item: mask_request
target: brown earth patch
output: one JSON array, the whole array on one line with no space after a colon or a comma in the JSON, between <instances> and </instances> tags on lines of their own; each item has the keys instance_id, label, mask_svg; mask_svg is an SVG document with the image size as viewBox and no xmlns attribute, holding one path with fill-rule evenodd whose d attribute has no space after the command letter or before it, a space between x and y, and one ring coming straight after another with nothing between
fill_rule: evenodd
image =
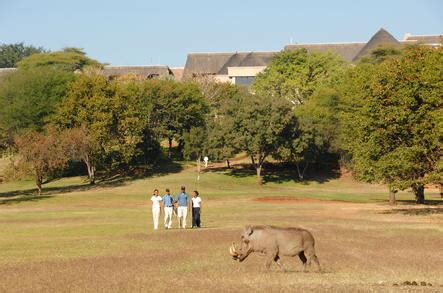
<instances>
[{"instance_id":1,"label":"brown earth patch","mask_svg":"<svg viewBox=\"0 0 443 293\"><path fill-rule=\"evenodd\" d=\"M297 203L311 203L315 202L330 203L338 203L335 201L325 200L310 198L299 197L287 196L267 196L269 197L264 197L254 198L253 201L255 201L265 203L283 203L281 202L288 203L292 203L290 202ZM342 203L344 202L339 202Z\"/></svg>"}]
</instances>

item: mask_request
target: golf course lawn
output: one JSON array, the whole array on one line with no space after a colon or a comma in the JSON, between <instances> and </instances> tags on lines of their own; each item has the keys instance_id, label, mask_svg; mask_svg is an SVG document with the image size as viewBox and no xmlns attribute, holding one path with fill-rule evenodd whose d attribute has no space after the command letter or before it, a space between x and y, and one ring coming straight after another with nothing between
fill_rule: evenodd
<instances>
[{"instance_id":1,"label":"golf course lawn","mask_svg":"<svg viewBox=\"0 0 443 293\"><path fill-rule=\"evenodd\" d=\"M443 289L443 225L442 201L437 189L426 189L426 198L431 204L418 206L413 204L413 193L398 192L399 205L391 208L387 203L387 190L385 186L357 183L349 176L301 183L286 179L269 182L262 186L258 186L253 175L240 176L220 169L203 172L198 181L195 167L183 166L172 171L137 179L103 181L95 186L88 185L84 177L69 177L45 184L42 196L35 195L35 187L32 181L5 182L0 184L0 292L62 292L191 291L301 291L378 291L415 289L402 284L407 281L426 282L426 289L437 292ZM288 272L282 273L274 263L269 273L264 269L264 257L252 254L242 263L235 262L229 257L228 248L232 241L238 241L242 228L247 224L268 224L284 226L298 226L311 230L316 240L316 249L323 271L303 273L300 259L282 257ZM153 189L170 188L175 195L183 184L189 192L198 188L203 201L202 217L203 229L177 230L177 218L173 219L174 229L153 231L149 197Z\"/></svg>"}]
</instances>

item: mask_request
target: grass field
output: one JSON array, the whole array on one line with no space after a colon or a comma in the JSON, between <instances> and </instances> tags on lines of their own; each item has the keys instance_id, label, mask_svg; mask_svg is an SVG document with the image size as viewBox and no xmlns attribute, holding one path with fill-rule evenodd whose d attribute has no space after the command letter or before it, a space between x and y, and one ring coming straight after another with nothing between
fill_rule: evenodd
<instances>
[{"instance_id":1,"label":"grass field","mask_svg":"<svg viewBox=\"0 0 443 293\"><path fill-rule=\"evenodd\" d=\"M387 205L386 187L357 183L347 176L300 183L288 179L274 180L259 188L256 184L254 176L217 170L203 173L197 182L195 168L183 166L174 166L159 174L137 179L111 180L90 188L81 177L66 178L48 183L42 196L35 196L33 181L8 182L0 185L0 292L26 292L47 291L52 292L79 291L83 292L166 291L273 291L399 291L418 289L438 292L443 290L443 225L442 202L436 190L426 190L426 196L432 204L424 206L411 205L413 195L407 191L399 194L400 204L393 209ZM323 267L323 272L303 273L299 259L282 258L289 272L283 274L274 264L269 273L265 271L263 258L253 254L243 263L234 262L229 256L228 248L232 240L237 240L244 224L269 224L287 226L300 226L311 230L316 240L317 254ZM186 185L188 190L199 189L204 203L202 218L204 229L178 229L153 231L148 197L154 188L171 188L175 194L180 185ZM427 282L433 286L420 287L401 285L406 281Z\"/></svg>"}]
</instances>

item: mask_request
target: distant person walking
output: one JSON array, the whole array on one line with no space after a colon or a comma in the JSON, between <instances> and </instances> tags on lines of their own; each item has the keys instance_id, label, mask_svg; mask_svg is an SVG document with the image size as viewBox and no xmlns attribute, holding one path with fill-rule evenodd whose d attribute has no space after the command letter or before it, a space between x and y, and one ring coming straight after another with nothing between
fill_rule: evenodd
<instances>
[{"instance_id":1,"label":"distant person walking","mask_svg":"<svg viewBox=\"0 0 443 293\"><path fill-rule=\"evenodd\" d=\"M201 203L202 201L197 190L196 190L194 191L193 192L193 196L191 200L192 202L192 228L200 228L201 226L201 218L200 220L202 204Z\"/></svg>"},{"instance_id":2,"label":"distant person walking","mask_svg":"<svg viewBox=\"0 0 443 293\"><path fill-rule=\"evenodd\" d=\"M155 189L153 194L151 198L152 204L152 210L153 220L154 230L157 230L158 228L159 219L161 211L161 207L162 197L158 195L158 189Z\"/></svg>"},{"instance_id":3,"label":"distant person walking","mask_svg":"<svg viewBox=\"0 0 443 293\"><path fill-rule=\"evenodd\" d=\"M185 191L185 187L183 186L182 185L181 190L176 199L178 206L177 214L179 227L184 229L186 228L186 224L187 214L189 208L190 202L188 199L188 195Z\"/></svg>"},{"instance_id":4,"label":"distant person walking","mask_svg":"<svg viewBox=\"0 0 443 293\"><path fill-rule=\"evenodd\" d=\"M172 227L172 220L173 210L174 200L170 193L170 191L169 189L165 189L166 193L163 197L162 202L163 200L164 211L165 215L164 220L165 229L171 229Z\"/></svg>"}]
</instances>

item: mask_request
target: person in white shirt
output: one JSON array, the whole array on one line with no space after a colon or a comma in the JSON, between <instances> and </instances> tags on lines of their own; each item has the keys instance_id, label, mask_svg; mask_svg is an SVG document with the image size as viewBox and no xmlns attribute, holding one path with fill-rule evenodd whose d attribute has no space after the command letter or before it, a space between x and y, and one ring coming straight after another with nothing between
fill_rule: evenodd
<instances>
[{"instance_id":1,"label":"person in white shirt","mask_svg":"<svg viewBox=\"0 0 443 293\"><path fill-rule=\"evenodd\" d=\"M158 228L159 219L161 211L161 209L162 197L158 195L158 191L159 190L155 189L153 194L151 198L152 204L152 210L153 220L154 230L157 230Z\"/></svg>"},{"instance_id":2,"label":"person in white shirt","mask_svg":"<svg viewBox=\"0 0 443 293\"><path fill-rule=\"evenodd\" d=\"M199 198L199 193L196 189L194 192L193 190L193 196L191 200L192 202L192 228L200 228L201 226L201 222L200 218L202 205L202 201L200 197Z\"/></svg>"}]
</instances>

